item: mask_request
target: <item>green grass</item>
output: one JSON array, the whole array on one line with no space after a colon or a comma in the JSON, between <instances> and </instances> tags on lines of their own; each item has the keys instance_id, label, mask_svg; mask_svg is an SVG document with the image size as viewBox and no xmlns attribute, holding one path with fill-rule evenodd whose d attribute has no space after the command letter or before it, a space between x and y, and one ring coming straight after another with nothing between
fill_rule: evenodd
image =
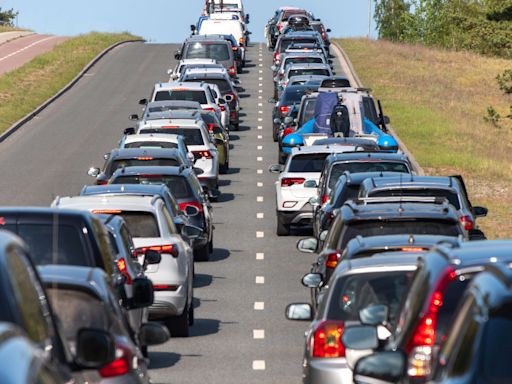
<instances>
[{"instance_id":1,"label":"green grass","mask_svg":"<svg viewBox=\"0 0 512 384\"><path fill-rule=\"evenodd\" d=\"M481 56L465 52L456 52L419 46L363 39L343 39L338 41L347 53L364 85L373 89L375 95L381 99L386 114L390 116L392 125L427 173L440 175L461 174L466 180L473 203L487 206L490 210L489 217L478 221L490 238L512 238L512 122L503 120L498 128L483 120L487 106L493 105L502 116L507 115L512 98L503 96L494 78L506 68L512 68L512 61Z\"/></svg>"},{"instance_id":2,"label":"green grass","mask_svg":"<svg viewBox=\"0 0 512 384\"><path fill-rule=\"evenodd\" d=\"M19 31L27 31L27 29L10 26L0 25L0 33L4 32Z\"/></svg>"},{"instance_id":3,"label":"green grass","mask_svg":"<svg viewBox=\"0 0 512 384\"><path fill-rule=\"evenodd\" d=\"M3 132L15 122L33 110L54 95L79 73L91 60L103 50L114 43L124 40L138 38L128 33L121 33L115 34L95 32L71 38L53 48L50 52L38 56L18 69L0 76L0 133Z\"/></svg>"}]
</instances>

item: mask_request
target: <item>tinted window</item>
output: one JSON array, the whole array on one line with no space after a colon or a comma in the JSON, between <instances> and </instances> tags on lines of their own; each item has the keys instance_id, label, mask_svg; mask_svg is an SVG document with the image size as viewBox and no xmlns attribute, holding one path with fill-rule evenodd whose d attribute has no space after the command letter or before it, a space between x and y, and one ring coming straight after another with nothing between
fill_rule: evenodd
<instances>
[{"instance_id":1,"label":"tinted window","mask_svg":"<svg viewBox=\"0 0 512 384\"><path fill-rule=\"evenodd\" d=\"M179 166L180 164L176 159L168 158L153 158L149 157L145 161L142 156L141 159L122 159L114 160L111 164L110 169L110 173L113 174L117 169L125 167L136 166Z\"/></svg>"},{"instance_id":2,"label":"tinted window","mask_svg":"<svg viewBox=\"0 0 512 384\"><path fill-rule=\"evenodd\" d=\"M292 158L289 167L288 172L316 172L321 173L325 159L329 153L321 154L316 154L296 155Z\"/></svg>"},{"instance_id":3,"label":"tinted window","mask_svg":"<svg viewBox=\"0 0 512 384\"><path fill-rule=\"evenodd\" d=\"M150 128L146 129L142 129L139 133L155 133L174 134L183 136L185 141L186 145L204 145L203 137L199 128L186 128L188 129L180 128Z\"/></svg>"},{"instance_id":4,"label":"tinted window","mask_svg":"<svg viewBox=\"0 0 512 384\"><path fill-rule=\"evenodd\" d=\"M369 197L377 197L400 196L414 196L437 197L446 198L450 204L454 206L457 210L460 209L460 204L459 199L457 194L453 192L448 190L438 189L392 189L388 190L377 191L373 193L368 194Z\"/></svg>"},{"instance_id":5,"label":"tinted window","mask_svg":"<svg viewBox=\"0 0 512 384\"><path fill-rule=\"evenodd\" d=\"M125 148L177 148L179 144L165 141L141 141L139 142L134 142L125 144Z\"/></svg>"},{"instance_id":6,"label":"tinted window","mask_svg":"<svg viewBox=\"0 0 512 384\"><path fill-rule=\"evenodd\" d=\"M18 233L28 245L31 250L32 258L36 265L57 264L64 265L87 266L93 267L95 264L94 260L86 250L85 238L80 228L70 225L34 224L18 224Z\"/></svg>"},{"instance_id":7,"label":"tinted window","mask_svg":"<svg viewBox=\"0 0 512 384\"><path fill-rule=\"evenodd\" d=\"M301 125L314 118L314 114L316 106L316 98L312 98L305 101L305 105L303 106L302 115L300 123Z\"/></svg>"},{"instance_id":8,"label":"tinted window","mask_svg":"<svg viewBox=\"0 0 512 384\"><path fill-rule=\"evenodd\" d=\"M289 104L295 103L299 103L304 95L308 89L306 88L302 88L298 89L288 89L283 93L280 104L288 105Z\"/></svg>"},{"instance_id":9,"label":"tinted window","mask_svg":"<svg viewBox=\"0 0 512 384\"><path fill-rule=\"evenodd\" d=\"M202 79L198 78L194 78L192 79L188 79L184 81L187 82L204 82L209 84L213 84L218 86L222 94L232 92L232 89L229 83L224 79L218 79L206 78Z\"/></svg>"},{"instance_id":10,"label":"tinted window","mask_svg":"<svg viewBox=\"0 0 512 384\"><path fill-rule=\"evenodd\" d=\"M302 39L282 39L281 41L280 50L278 51L283 52L292 44L311 43L315 43L317 40L313 38L314 39L309 39L306 38Z\"/></svg>"},{"instance_id":11,"label":"tinted window","mask_svg":"<svg viewBox=\"0 0 512 384\"><path fill-rule=\"evenodd\" d=\"M298 64L305 63L324 63L324 62L321 57L311 57L305 56L303 57L295 57L287 59L286 59L284 65L283 63L283 68L290 64L300 63Z\"/></svg>"},{"instance_id":12,"label":"tinted window","mask_svg":"<svg viewBox=\"0 0 512 384\"><path fill-rule=\"evenodd\" d=\"M355 274L346 276L337 280L329 303L328 314L328 319L348 321L359 321L359 311L371 305L383 304L389 307L389 319L391 324L395 323L399 310L411 283L414 273L413 271L401 271L399 272L390 272Z\"/></svg>"},{"instance_id":13,"label":"tinted window","mask_svg":"<svg viewBox=\"0 0 512 384\"><path fill-rule=\"evenodd\" d=\"M334 203L335 207L340 207L347 201L356 198L359 192L359 185L353 185L355 184L347 185L345 184L341 189L340 187L340 191L336 191L339 193L335 196L335 200Z\"/></svg>"},{"instance_id":14,"label":"tinted window","mask_svg":"<svg viewBox=\"0 0 512 384\"><path fill-rule=\"evenodd\" d=\"M194 42L189 44L186 51L186 55L185 59L205 58L209 58L214 59L218 61L225 61L230 59L228 44L222 43L208 43Z\"/></svg>"},{"instance_id":15,"label":"tinted window","mask_svg":"<svg viewBox=\"0 0 512 384\"><path fill-rule=\"evenodd\" d=\"M410 173L407 165L401 162L377 161L372 162L358 161L352 161L354 162L341 163L337 163L332 166L330 174L328 188L332 189L335 185L341 175L346 171L351 173L372 172L393 172Z\"/></svg>"},{"instance_id":16,"label":"tinted window","mask_svg":"<svg viewBox=\"0 0 512 384\"><path fill-rule=\"evenodd\" d=\"M373 99L370 97L363 97L363 101L365 116L366 117L376 125L379 125L379 118L377 115L377 113Z\"/></svg>"},{"instance_id":17,"label":"tinted window","mask_svg":"<svg viewBox=\"0 0 512 384\"><path fill-rule=\"evenodd\" d=\"M387 220L375 220L351 223L345 228L339 248L343 249L349 240L359 235L364 237L369 236L375 236L401 234L425 234L432 235L457 236L461 234L457 224L443 220L416 220L412 219L408 220L391 221Z\"/></svg>"},{"instance_id":18,"label":"tinted window","mask_svg":"<svg viewBox=\"0 0 512 384\"><path fill-rule=\"evenodd\" d=\"M123 217L133 237L160 237L160 233L157 221L155 217L152 212L134 211L122 211L119 215Z\"/></svg>"},{"instance_id":19,"label":"tinted window","mask_svg":"<svg viewBox=\"0 0 512 384\"><path fill-rule=\"evenodd\" d=\"M155 184L165 184L170 190L175 199L179 199L186 198L192 195L191 190L185 178L181 176L165 175L144 175L146 176L136 175L130 176L120 176L113 180L111 184L144 184L148 185Z\"/></svg>"},{"instance_id":20,"label":"tinted window","mask_svg":"<svg viewBox=\"0 0 512 384\"><path fill-rule=\"evenodd\" d=\"M510 311L510 307L506 317L493 317L486 323L483 334L482 347L480 354L481 363L480 378L479 382L492 383L509 383L512 377L512 364L510 364L510 357L512 354L512 321Z\"/></svg>"},{"instance_id":21,"label":"tinted window","mask_svg":"<svg viewBox=\"0 0 512 384\"><path fill-rule=\"evenodd\" d=\"M330 72L326 69L316 69L310 68L312 69L300 69L290 70L288 73L288 78L290 78L294 76L308 75L312 75L329 76Z\"/></svg>"},{"instance_id":22,"label":"tinted window","mask_svg":"<svg viewBox=\"0 0 512 384\"><path fill-rule=\"evenodd\" d=\"M156 93L154 101L173 100L179 100L192 101L197 102L201 104L206 104L208 103L206 95L203 90L172 90L170 91L160 91Z\"/></svg>"}]
</instances>

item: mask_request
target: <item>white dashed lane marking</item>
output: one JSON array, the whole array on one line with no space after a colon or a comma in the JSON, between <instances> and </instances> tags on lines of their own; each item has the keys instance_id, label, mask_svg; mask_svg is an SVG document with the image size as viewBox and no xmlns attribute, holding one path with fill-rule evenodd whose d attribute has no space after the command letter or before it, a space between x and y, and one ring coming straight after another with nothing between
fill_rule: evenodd
<instances>
[{"instance_id":1,"label":"white dashed lane marking","mask_svg":"<svg viewBox=\"0 0 512 384\"><path fill-rule=\"evenodd\" d=\"M254 302L254 310L264 310L264 302Z\"/></svg>"},{"instance_id":2,"label":"white dashed lane marking","mask_svg":"<svg viewBox=\"0 0 512 384\"><path fill-rule=\"evenodd\" d=\"M257 145L257 150L262 150L263 148L263 146L259 145L258 147ZM259 126L258 129L260 129Z\"/></svg>"},{"instance_id":3,"label":"white dashed lane marking","mask_svg":"<svg viewBox=\"0 0 512 384\"><path fill-rule=\"evenodd\" d=\"M262 196L257 196L257 202L263 202L264 201L264 197Z\"/></svg>"},{"instance_id":4,"label":"white dashed lane marking","mask_svg":"<svg viewBox=\"0 0 512 384\"><path fill-rule=\"evenodd\" d=\"M263 187L263 183L261 182L257 182L257 187Z\"/></svg>"},{"instance_id":5,"label":"white dashed lane marking","mask_svg":"<svg viewBox=\"0 0 512 384\"><path fill-rule=\"evenodd\" d=\"M263 174L263 170L262 169L258 169L257 172L257 174Z\"/></svg>"},{"instance_id":6,"label":"white dashed lane marking","mask_svg":"<svg viewBox=\"0 0 512 384\"><path fill-rule=\"evenodd\" d=\"M264 137L262 135L258 135L257 137L258 139L262 139Z\"/></svg>"},{"instance_id":7,"label":"white dashed lane marking","mask_svg":"<svg viewBox=\"0 0 512 384\"><path fill-rule=\"evenodd\" d=\"M265 331L262 329L254 329L253 332L253 338L256 339L264 339L265 337Z\"/></svg>"},{"instance_id":8,"label":"white dashed lane marking","mask_svg":"<svg viewBox=\"0 0 512 384\"><path fill-rule=\"evenodd\" d=\"M264 238L264 232L262 231L257 231L256 234L256 238Z\"/></svg>"},{"instance_id":9,"label":"white dashed lane marking","mask_svg":"<svg viewBox=\"0 0 512 384\"><path fill-rule=\"evenodd\" d=\"M257 161L260 162L264 161L263 160L263 157L257 157Z\"/></svg>"},{"instance_id":10,"label":"white dashed lane marking","mask_svg":"<svg viewBox=\"0 0 512 384\"><path fill-rule=\"evenodd\" d=\"M257 213L257 219L263 219L264 217L264 213Z\"/></svg>"},{"instance_id":11,"label":"white dashed lane marking","mask_svg":"<svg viewBox=\"0 0 512 384\"><path fill-rule=\"evenodd\" d=\"M265 282L265 277L263 276L256 276L255 281L256 284L264 284Z\"/></svg>"},{"instance_id":12,"label":"white dashed lane marking","mask_svg":"<svg viewBox=\"0 0 512 384\"><path fill-rule=\"evenodd\" d=\"M264 253L256 253L256 260L264 260Z\"/></svg>"},{"instance_id":13,"label":"white dashed lane marking","mask_svg":"<svg viewBox=\"0 0 512 384\"><path fill-rule=\"evenodd\" d=\"M253 371L254 370L265 370L266 368L265 360L254 360L252 364Z\"/></svg>"}]
</instances>

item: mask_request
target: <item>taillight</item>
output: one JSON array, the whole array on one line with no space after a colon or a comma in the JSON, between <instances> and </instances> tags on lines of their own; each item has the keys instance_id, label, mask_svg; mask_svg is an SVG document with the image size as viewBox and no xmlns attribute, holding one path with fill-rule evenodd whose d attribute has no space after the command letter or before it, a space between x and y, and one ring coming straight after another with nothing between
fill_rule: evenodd
<instances>
[{"instance_id":1,"label":"taillight","mask_svg":"<svg viewBox=\"0 0 512 384\"><path fill-rule=\"evenodd\" d=\"M336 358L345 357L345 348L341 340L344 329L344 322L331 321L327 320L318 325L313 334L311 342L312 357L317 358Z\"/></svg>"},{"instance_id":2,"label":"taillight","mask_svg":"<svg viewBox=\"0 0 512 384\"><path fill-rule=\"evenodd\" d=\"M157 284L154 284L153 287L154 291L177 291L179 287L179 285L158 284Z\"/></svg>"},{"instance_id":3,"label":"taillight","mask_svg":"<svg viewBox=\"0 0 512 384\"><path fill-rule=\"evenodd\" d=\"M184 212L187 206L192 206L196 208L201 212L203 211L203 207L202 204L196 201L187 201L189 202L185 202L179 203L179 209Z\"/></svg>"},{"instance_id":4,"label":"taillight","mask_svg":"<svg viewBox=\"0 0 512 384\"><path fill-rule=\"evenodd\" d=\"M168 245L164 245L145 247L137 248L135 252L136 252L136 255L144 255L147 250L151 250L156 251L162 254L170 254L174 257L176 258L179 256L179 252L175 245L171 244L166 244Z\"/></svg>"},{"instance_id":5,"label":"taillight","mask_svg":"<svg viewBox=\"0 0 512 384\"><path fill-rule=\"evenodd\" d=\"M326 267L330 269L334 269L337 267L340 256L340 253L338 252L333 252L329 254L328 253L326 260Z\"/></svg>"},{"instance_id":6,"label":"taillight","mask_svg":"<svg viewBox=\"0 0 512 384\"><path fill-rule=\"evenodd\" d=\"M106 185L108 182L105 180L97 180L96 183L98 185Z\"/></svg>"},{"instance_id":7,"label":"taillight","mask_svg":"<svg viewBox=\"0 0 512 384\"><path fill-rule=\"evenodd\" d=\"M208 150L202 150L200 151L192 151L192 152L197 160L199 158L204 158L211 159L212 157L212 155L210 151Z\"/></svg>"},{"instance_id":8,"label":"taillight","mask_svg":"<svg viewBox=\"0 0 512 384\"><path fill-rule=\"evenodd\" d=\"M470 230L474 229L474 222L470 216L465 215L460 217L460 220L463 225L464 229L469 231Z\"/></svg>"},{"instance_id":9,"label":"taillight","mask_svg":"<svg viewBox=\"0 0 512 384\"><path fill-rule=\"evenodd\" d=\"M429 299L428 309L427 310L417 324L414 332L406 347L409 356L408 363L408 375L412 377L427 377L431 372L432 347L436 344L437 331L436 333L438 312L443 304L443 295L449 283L456 278L456 272L450 267L439 279L433 293Z\"/></svg>"},{"instance_id":10,"label":"taillight","mask_svg":"<svg viewBox=\"0 0 512 384\"><path fill-rule=\"evenodd\" d=\"M282 115L283 114L287 114L289 112L290 108L289 106L283 106L285 105L281 106L280 105L279 109Z\"/></svg>"},{"instance_id":11,"label":"taillight","mask_svg":"<svg viewBox=\"0 0 512 384\"><path fill-rule=\"evenodd\" d=\"M119 258L117 261L117 266L119 270L119 271L126 279L126 284L131 285L132 281L131 277L127 269L126 260L123 258Z\"/></svg>"},{"instance_id":12,"label":"taillight","mask_svg":"<svg viewBox=\"0 0 512 384\"><path fill-rule=\"evenodd\" d=\"M110 363L99 369L100 375L104 378L119 376L127 374L132 368L132 364L133 356L129 347L122 345L117 345L116 348L116 359Z\"/></svg>"},{"instance_id":13,"label":"taillight","mask_svg":"<svg viewBox=\"0 0 512 384\"><path fill-rule=\"evenodd\" d=\"M280 53L278 52L274 52L274 60L276 61L280 60Z\"/></svg>"},{"instance_id":14,"label":"taillight","mask_svg":"<svg viewBox=\"0 0 512 384\"><path fill-rule=\"evenodd\" d=\"M305 178L285 178L281 179L281 186L291 186L295 184L302 184L305 182Z\"/></svg>"},{"instance_id":15,"label":"taillight","mask_svg":"<svg viewBox=\"0 0 512 384\"><path fill-rule=\"evenodd\" d=\"M277 27L279 31L282 29L282 25L278 24Z\"/></svg>"},{"instance_id":16,"label":"taillight","mask_svg":"<svg viewBox=\"0 0 512 384\"><path fill-rule=\"evenodd\" d=\"M219 106L221 111L224 112L226 109L224 105L221 105Z\"/></svg>"},{"instance_id":17,"label":"taillight","mask_svg":"<svg viewBox=\"0 0 512 384\"><path fill-rule=\"evenodd\" d=\"M279 79L283 79L284 75L284 73L280 72L279 75Z\"/></svg>"},{"instance_id":18,"label":"taillight","mask_svg":"<svg viewBox=\"0 0 512 384\"><path fill-rule=\"evenodd\" d=\"M296 131L292 128L288 127L284 129L282 135L283 138L292 133Z\"/></svg>"},{"instance_id":19,"label":"taillight","mask_svg":"<svg viewBox=\"0 0 512 384\"><path fill-rule=\"evenodd\" d=\"M242 36L239 40L239 44L242 46L246 44L245 43L246 39L243 37Z\"/></svg>"},{"instance_id":20,"label":"taillight","mask_svg":"<svg viewBox=\"0 0 512 384\"><path fill-rule=\"evenodd\" d=\"M211 107L203 107L205 108L201 108L206 111L216 112L216 109Z\"/></svg>"},{"instance_id":21,"label":"taillight","mask_svg":"<svg viewBox=\"0 0 512 384\"><path fill-rule=\"evenodd\" d=\"M325 204L329 199L329 195L325 194L323 195L321 200L322 204Z\"/></svg>"},{"instance_id":22,"label":"taillight","mask_svg":"<svg viewBox=\"0 0 512 384\"><path fill-rule=\"evenodd\" d=\"M236 70L234 66L230 66L228 70L229 75L233 77L236 75Z\"/></svg>"},{"instance_id":23,"label":"taillight","mask_svg":"<svg viewBox=\"0 0 512 384\"><path fill-rule=\"evenodd\" d=\"M235 102L236 100L236 96L235 94L227 93L225 96L229 95L232 96L232 100L233 98L232 102Z\"/></svg>"}]
</instances>

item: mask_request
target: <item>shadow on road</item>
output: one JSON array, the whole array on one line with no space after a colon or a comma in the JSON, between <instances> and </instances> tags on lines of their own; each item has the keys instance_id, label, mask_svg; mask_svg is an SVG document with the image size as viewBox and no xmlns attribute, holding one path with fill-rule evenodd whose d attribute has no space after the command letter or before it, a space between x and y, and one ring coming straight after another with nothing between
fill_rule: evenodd
<instances>
[{"instance_id":1,"label":"shadow on road","mask_svg":"<svg viewBox=\"0 0 512 384\"><path fill-rule=\"evenodd\" d=\"M215 262L224 260L230 257L230 251L226 249L220 248L214 248L214 251L210 256L209 262Z\"/></svg>"},{"instance_id":2,"label":"shadow on road","mask_svg":"<svg viewBox=\"0 0 512 384\"><path fill-rule=\"evenodd\" d=\"M181 355L176 353L168 352L153 352L149 351L150 364L149 369L159 369L168 368L173 366L181 360Z\"/></svg>"},{"instance_id":3,"label":"shadow on road","mask_svg":"<svg viewBox=\"0 0 512 384\"><path fill-rule=\"evenodd\" d=\"M239 128L239 131L247 131L251 129L249 126L242 126L242 124Z\"/></svg>"},{"instance_id":4,"label":"shadow on road","mask_svg":"<svg viewBox=\"0 0 512 384\"><path fill-rule=\"evenodd\" d=\"M235 199L235 195L232 193L222 193L219 197L218 196L217 203L220 203L232 201Z\"/></svg>"},{"instance_id":5,"label":"shadow on road","mask_svg":"<svg viewBox=\"0 0 512 384\"><path fill-rule=\"evenodd\" d=\"M239 98L247 98L251 97L251 95L246 93L242 93L244 94L239 94Z\"/></svg>"},{"instance_id":6,"label":"shadow on road","mask_svg":"<svg viewBox=\"0 0 512 384\"><path fill-rule=\"evenodd\" d=\"M213 279L214 278L210 275L206 274L198 274L196 273L193 284L194 289L195 288L200 288L208 286L212 283Z\"/></svg>"},{"instance_id":7,"label":"shadow on road","mask_svg":"<svg viewBox=\"0 0 512 384\"><path fill-rule=\"evenodd\" d=\"M223 187L231 185L231 180L225 179L220 179L218 183L219 187ZM228 172L225 174L228 174L229 173L229 169Z\"/></svg>"},{"instance_id":8,"label":"shadow on road","mask_svg":"<svg viewBox=\"0 0 512 384\"><path fill-rule=\"evenodd\" d=\"M240 136L233 134L230 132L229 139L230 137L230 141L236 141L240 140ZM231 144L230 145L231 147Z\"/></svg>"},{"instance_id":9,"label":"shadow on road","mask_svg":"<svg viewBox=\"0 0 512 384\"><path fill-rule=\"evenodd\" d=\"M190 333L189 337L193 337L204 336L214 334L219 332L220 326L220 321L213 319L194 319L194 325L190 329Z\"/></svg>"}]
</instances>

